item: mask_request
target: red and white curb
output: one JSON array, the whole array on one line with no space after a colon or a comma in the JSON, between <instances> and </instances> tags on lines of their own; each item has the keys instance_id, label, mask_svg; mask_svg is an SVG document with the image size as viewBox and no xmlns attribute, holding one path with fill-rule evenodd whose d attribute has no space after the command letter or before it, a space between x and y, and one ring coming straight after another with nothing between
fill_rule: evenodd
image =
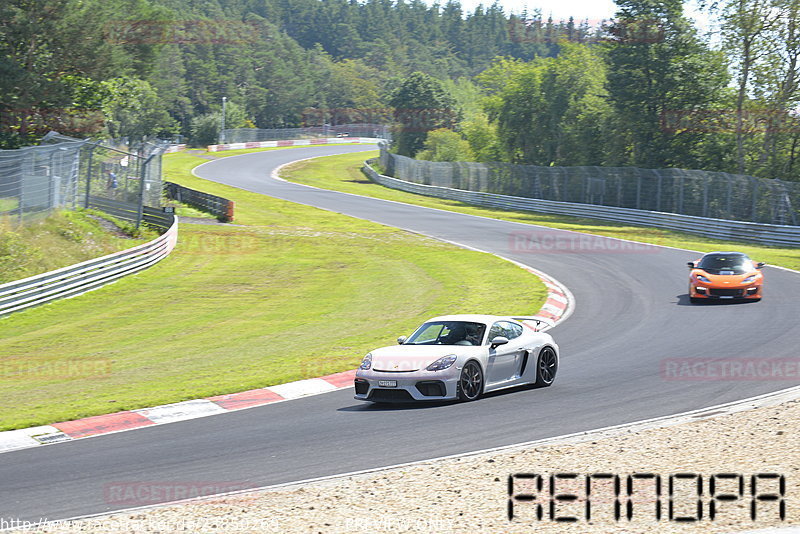
<instances>
[{"instance_id":1,"label":"red and white curb","mask_svg":"<svg viewBox=\"0 0 800 534\"><path fill-rule=\"evenodd\" d=\"M544 304L535 317L543 319L550 325L547 327L537 329L540 331L544 331L567 319L572 313L575 307L575 299L569 289L557 280L543 272L526 265L504 257L498 256L508 261L515 264L539 278L547 288L548 293Z\"/></svg>"},{"instance_id":2,"label":"red and white curb","mask_svg":"<svg viewBox=\"0 0 800 534\"><path fill-rule=\"evenodd\" d=\"M309 139L250 142L210 145L206 148L210 152L244 149L259 148L268 148L298 146L320 145L331 144L357 144L361 143L368 144L375 144L382 140L378 138L356 137L336 137L332 138L321 138Z\"/></svg>"},{"instance_id":3,"label":"red and white curb","mask_svg":"<svg viewBox=\"0 0 800 534\"><path fill-rule=\"evenodd\" d=\"M324 393L352 386L356 370L352 370L317 378L306 379L264 388L159 406L90 417L82 419L10 431L0 432L0 453L43 445L51 444L203 417ZM571 312L574 302L568 290L561 284L544 273L519 263L513 262L542 279L548 289L548 297L545 304L535 318L544 319L548 326L538 330L543 331L564 320Z\"/></svg>"}]
</instances>

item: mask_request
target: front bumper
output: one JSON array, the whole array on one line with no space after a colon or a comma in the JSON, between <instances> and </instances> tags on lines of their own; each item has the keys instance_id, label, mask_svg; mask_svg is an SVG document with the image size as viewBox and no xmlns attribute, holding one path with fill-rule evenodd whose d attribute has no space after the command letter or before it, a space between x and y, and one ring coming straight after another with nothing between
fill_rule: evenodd
<instances>
[{"instance_id":1,"label":"front bumper","mask_svg":"<svg viewBox=\"0 0 800 534\"><path fill-rule=\"evenodd\" d=\"M450 400L457 399L457 387L461 368L454 365L450 368L442 371L386 372L370 370L357 370L355 380L355 399L376 402L406 402Z\"/></svg>"},{"instance_id":2,"label":"front bumper","mask_svg":"<svg viewBox=\"0 0 800 534\"><path fill-rule=\"evenodd\" d=\"M727 287L721 288L699 285L690 285L690 297L695 298L712 300L723 299L745 300L754 299L760 299L762 296L762 286L760 285L750 285L735 287Z\"/></svg>"}]
</instances>

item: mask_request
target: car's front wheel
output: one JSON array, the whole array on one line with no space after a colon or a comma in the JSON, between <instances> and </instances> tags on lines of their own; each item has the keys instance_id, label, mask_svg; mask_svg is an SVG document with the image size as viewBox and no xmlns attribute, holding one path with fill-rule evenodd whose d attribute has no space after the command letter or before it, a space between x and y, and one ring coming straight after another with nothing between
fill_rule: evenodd
<instances>
[{"instance_id":1,"label":"car's front wheel","mask_svg":"<svg viewBox=\"0 0 800 534\"><path fill-rule=\"evenodd\" d=\"M538 360L535 387L546 387L552 385L555 378L558 366L558 360L554 349L550 347L544 347L541 352Z\"/></svg>"},{"instance_id":2,"label":"car's front wheel","mask_svg":"<svg viewBox=\"0 0 800 534\"><path fill-rule=\"evenodd\" d=\"M458 384L458 396L461 401L473 401L480 397L483 391L483 374L479 364L476 361L472 360L466 363L462 369Z\"/></svg>"}]
</instances>

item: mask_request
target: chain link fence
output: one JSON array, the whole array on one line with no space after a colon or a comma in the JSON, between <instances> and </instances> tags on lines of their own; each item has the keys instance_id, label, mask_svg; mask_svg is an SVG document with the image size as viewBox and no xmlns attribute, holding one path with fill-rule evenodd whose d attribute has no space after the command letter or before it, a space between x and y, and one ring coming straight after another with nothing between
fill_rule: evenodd
<instances>
[{"instance_id":1,"label":"chain link fence","mask_svg":"<svg viewBox=\"0 0 800 534\"><path fill-rule=\"evenodd\" d=\"M418 160L390 153L382 143L380 163L386 174L409 182L457 189L564 202L590 204L689 215L701 217L782 225L797 225L800 217L800 183L710 171L675 169L645 169L629 167L547 167L501 163L435 162Z\"/></svg>"},{"instance_id":2,"label":"chain link fence","mask_svg":"<svg viewBox=\"0 0 800 534\"><path fill-rule=\"evenodd\" d=\"M14 224L25 224L44 217L54 209L65 207L76 208L78 200L80 157L88 141L65 138L54 134L44 137L42 145L11 150L0 150L0 217L4 222Z\"/></svg>"},{"instance_id":3,"label":"chain link fence","mask_svg":"<svg viewBox=\"0 0 800 534\"><path fill-rule=\"evenodd\" d=\"M158 144L147 143L132 145L120 142L105 141L88 147L85 164L81 177L82 191L84 195L83 206L90 206L92 199L100 198L130 204L160 206L162 194L161 163L161 156L166 147Z\"/></svg>"},{"instance_id":4,"label":"chain link fence","mask_svg":"<svg viewBox=\"0 0 800 534\"><path fill-rule=\"evenodd\" d=\"M42 141L41 145L12 150L0 150L0 218L12 224L25 224L44 217L55 209L85 207L101 209L114 215L140 224L143 218L144 206L160 206L162 201L161 156L166 147L160 144L146 143L135 145L122 142L79 140L51 132Z\"/></svg>"},{"instance_id":5,"label":"chain link fence","mask_svg":"<svg viewBox=\"0 0 800 534\"><path fill-rule=\"evenodd\" d=\"M297 128L267 129L248 128L230 129L223 130L221 135L220 144L304 139L342 137L364 137L390 139L389 127L381 124L344 124Z\"/></svg>"}]
</instances>

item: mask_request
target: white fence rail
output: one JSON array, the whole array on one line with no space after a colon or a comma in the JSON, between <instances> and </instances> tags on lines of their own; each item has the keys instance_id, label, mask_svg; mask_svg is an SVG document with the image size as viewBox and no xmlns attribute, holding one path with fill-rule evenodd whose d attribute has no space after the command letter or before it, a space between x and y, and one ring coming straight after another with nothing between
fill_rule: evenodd
<instances>
[{"instance_id":1,"label":"white fence rail","mask_svg":"<svg viewBox=\"0 0 800 534\"><path fill-rule=\"evenodd\" d=\"M154 240L129 249L84 262L20 280L0 285L0 316L6 315L58 299L75 296L96 289L127 275L135 273L153 265L171 253L177 243L178 227L177 217L170 216L172 220L166 232Z\"/></svg>"},{"instance_id":2,"label":"white fence rail","mask_svg":"<svg viewBox=\"0 0 800 534\"><path fill-rule=\"evenodd\" d=\"M707 218L686 215L589 204L562 202L463 190L415 183L379 174L367 162L364 168L365 173L374 181L387 187L423 195L454 200L476 205L496 208L522 210L604 220L630 224L655 227L691 233L714 238L753 242L770 246L800 247L800 226L786 226Z\"/></svg>"}]
</instances>

